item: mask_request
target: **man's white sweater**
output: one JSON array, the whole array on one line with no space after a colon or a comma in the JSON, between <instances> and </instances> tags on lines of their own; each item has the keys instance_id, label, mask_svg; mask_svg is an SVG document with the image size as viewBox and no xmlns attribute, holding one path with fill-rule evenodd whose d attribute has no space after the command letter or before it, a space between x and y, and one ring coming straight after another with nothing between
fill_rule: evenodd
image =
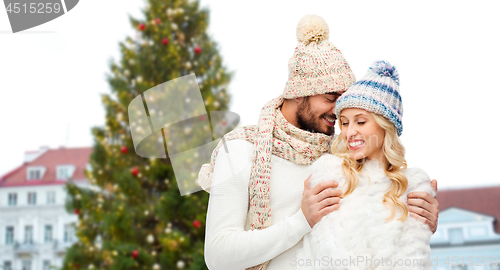
<instances>
[{"instance_id":1,"label":"man's white sweater","mask_svg":"<svg viewBox=\"0 0 500 270\"><path fill-rule=\"evenodd\" d=\"M262 230L249 231L249 195L248 190L254 152L254 144L243 140L237 139L226 142L227 149L221 148L216 160L212 181L206 224L205 251L205 260L209 269L224 270L222 269L242 270L271 260L267 269L274 270L292 269L296 263L296 253L301 244L303 236L310 232L311 228L301 210L302 195L304 182L309 175L309 165L298 165L274 155L273 154L271 162L270 199L272 226Z\"/></svg>"}]
</instances>

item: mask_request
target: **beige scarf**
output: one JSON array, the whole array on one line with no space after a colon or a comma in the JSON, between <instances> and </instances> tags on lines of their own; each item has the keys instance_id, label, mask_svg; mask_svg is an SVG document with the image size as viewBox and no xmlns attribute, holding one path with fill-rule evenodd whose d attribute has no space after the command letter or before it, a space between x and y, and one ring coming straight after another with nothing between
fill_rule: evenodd
<instances>
[{"instance_id":1,"label":"beige scarf","mask_svg":"<svg viewBox=\"0 0 500 270\"><path fill-rule=\"evenodd\" d=\"M320 133L311 133L296 127L289 123L281 113L280 108L284 101L284 97L280 96L268 102L262 109L257 126L246 126L240 127L226 134L214 150L211 159L211 163L203 165L199 174L199 181L201 186L208 192L210 187L215 161L219 150L223 145L225 141L236 139L242 139L250 142L255 145L253 164L249 182L250 222L251 230L255 229L260 230L268 227L272 225L271 219L270 196L271 155L275 155L299 165L311 164L323 154L329 151L329 144L333 137ZM260 265L248 268L254 270L266 270L269 261Z\"/></svg>"}]
</instances>

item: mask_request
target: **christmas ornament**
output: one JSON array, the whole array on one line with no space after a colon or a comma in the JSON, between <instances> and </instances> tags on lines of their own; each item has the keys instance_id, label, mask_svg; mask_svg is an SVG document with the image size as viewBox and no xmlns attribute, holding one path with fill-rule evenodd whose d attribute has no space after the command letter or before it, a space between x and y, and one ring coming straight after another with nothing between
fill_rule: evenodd
<instances>
[{"instance_id":1,"label":"christmas ornament","mask_svg":"<svg viewBox=\"0 0 500 270\"><path fill-rule=\"evenodd\" d=\"M169 8L166 10L166 14L169 18L173 13L173 12L171 8Z\"/></svg>"},{"instance_id":2,"label":"christmas ornament","mask_svg":"<svg viewBox=\"0 0 500 270\"><path fill-rule=\"evenodd\" d=\"M176 31L178 28L177 24L173 23L172 24L171 26L172 30Z\"/></svg>"},{"instance_id":3,"label":"christmas ornament","mask_svg":"<svg viewBox=\"0 0 500 270\"><path fill-rule=\"evenodd\" d=\"M184 261L180 260L176 263L177 268L179 269L183 269L185 266L185 265Z\"/></svg>"},{"instance_id":4,"label":"christmas ornament","mask_svg":"<svg viewBox=\"0 0 500 270\"><path fill-rule=\"evenodd\" d=\"M126 146L122 146L121 149L121 153L126 154L128 152L128 148Z\"/></svg>"},{"instance_id":5,"label":"christmas ornament","mask_svg":"<svg viewBox=\"0 0 500 270\"><path fill-rule=\"evenodd\" d=\"M171 228L166 228L165 230L165 234L166 233L168 234L172 232Z\"/></svg>"},{"instance_id":6,"label":"christmas ornament","mask_svg":"<svg viewBox=\"0 0 500 270\"><path fill-rule=\"evenodd\" d=\"M93 269L94 267L93 263L92 265L91 263L88 267L88 269Z\"/></svg>"},{"instance_id":7,"label":"christmas ornament","mask_svg":"<svg viewBox=\"0 0 500 270\"><path fill-rule=\"evenodd\" d=\"M80 194L76 194L75 199L80 200L81 199L81 195Z\"/></svg>"},{"instance_id":8,"label":"christmas ornament","mask_svg":"<svg viewBox=\"0 0 500 270\"><path fill-rule=\"evenodd\" d=\"M153 267L154 270L159 270L160 268L161 267L157 264L154 264Z\"/></svg>"},{"instance_id":9,"label":"christmas ornament","mask_svg":"<svg viewBox=\"0 0 500 270\"><path fill-rule=\"evenodd\" d=\"M202 50L201 49L198 45L197 47L195 47L194 51L196 54L200 54Z\"/></svg>"},{"instance_id":10,"label":"christmas ornament","mask_svg":"<svg viewBox=\"0 0 500 270\"><path fill-rule=\"evenodd\" d=\"M146 239L148 243L153 243L154 242L154 238L153 235L149 234L147 237L147 239Z\"/></svg>"},{"instance_id":11,"label":"christmas ornament","mask_svg":"<svg viewBox=\"0 0 500 270\"><path fill-rule=\"evenodd\" d=\"M138 27L139 29L139 30L143 31L145 29L145 25L146 24L142 23L141 24L140 23Z\"/></svg>"},{"instance_id":12,"label":"christmas ornament","mask_svg":"<svg viewBox=\"0 0 500 270\"><path fill-rule=\"evenodd\" d=\"M157 25L161 23L161 19L157 18L154 20L155 24L157 24Z\"/></svg>"},{"instance_id":13,"label":"christmas ornament","mask_svg":"<svg viewBox=\"0 0 500 270\"><path fill-rule=\"evenodd\" d=\"M139 174L139 170L137 168L133 168L132 167L131 172L134 176L137 176Z\"/></svg>"},{"instance_id":14,"label":"christmas ornament","mask_svg":"<svg viewBox=\"0 0 500 270\"><path fill-rule=\"evenodd\" d=\"M75 209L74 212L76 215L79 215L80 213L79 209Z\"/></svg>"},{"instance_id":15,"label":"christmas ornament","mask_svg":"<svg viewBox=\"0 0 500 270\"><path fill-rule=\"evenodd\" d=\"M197 220L194 220L193 223L193 225L195 228L199 228L201 226L201 222Z\"/></svg>"},{"instance_id":16,"label":"christmas ornament","mask_svg":"<svg viewBox=\"0 0 500 270\"><path fill-rule=\"evenodd\" d=\"M192 66L190 62L189 61L185 63L185 67L188 69L190 69Z\"/></svg>"},{"instance_id":17,"label":"christmas ornament","mask_svg":"<svg viewBox=\"0 0 500 270\"><path fill-rule=\"evenodd\" d=\"M138 76L136 79L137 82L140 83L143 81L142 76Z\"/></svg>"},{"instance_id":18,"label":"christmas ornament","mask_svg":"<svg viewBox=\"0 0 500 270\"><path fill-rule=\"evenodd\" d=\"M139 254L137 250L132 251L132 254L131 254L134 259L136 259L138 257L138 253Z\"/></svg>"},{"instance_id":19,"label":"christmas ornament","mask_svg":"<svg viewBox=\"0 0 500 270\"><path fill-rule=\"evenodd\" d=\"M167 38L163 38L162 41L163 46L164 45L168 45L169 41L169 39Z\"/></svg>"}]
</instances>

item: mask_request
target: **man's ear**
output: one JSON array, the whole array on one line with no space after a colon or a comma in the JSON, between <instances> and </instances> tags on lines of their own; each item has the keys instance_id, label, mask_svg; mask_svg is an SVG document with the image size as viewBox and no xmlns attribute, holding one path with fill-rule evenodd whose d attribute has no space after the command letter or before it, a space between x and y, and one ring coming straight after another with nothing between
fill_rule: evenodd
<instances>
[{"instance_id":1,"label":"man's ear","mask_svg":"<svg viewBox=\"0 0 500 270\"><path fill-rule=\"evenodd\" d=\"M298 97L293 99L299 104L301 104L303 102L304 98L305 97Z\"/></svg>"}]
</instances>

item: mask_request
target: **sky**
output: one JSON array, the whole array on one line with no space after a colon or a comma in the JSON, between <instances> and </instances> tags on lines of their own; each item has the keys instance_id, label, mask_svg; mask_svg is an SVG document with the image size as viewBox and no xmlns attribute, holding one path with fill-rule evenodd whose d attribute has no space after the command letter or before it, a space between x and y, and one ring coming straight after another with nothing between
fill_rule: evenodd
<instances>
[{"instance_id":1,"label":"sky","mask_svg":"<svg viewBox=\"0 0 500 270\"><path fill-rule=\"evenodd\" d=\"M439 189L495 185L500 184L500 177L490 172L497 166L500 147L496 141L500 86L495 80L500 74L500 41L498 34L500 2L496 1L313 1L247 1L201 0L201 6L210 9L209 33L218 45L227 68L235 74L228 88L232 97L229 109L241 116L241 124L256 124L260 110L264 104L282 93L288 76L287 64L297 44L295 33L296 26L301 17L307 14L317 14L325 19L330 29L330 40L340 49L358 79L362 78L373 60L387 60L398 68L400 75L400 88L404 108L402 141L406 147L408 166L423 168L430 177L437 180ZM111 92L105 79L111 59L119 59L118 43L128 36L134 37L138 32L129 25L128 14L140 19L144 0L106 1L84 0L62 17L26 31L12 34L6 11L0 10L0 89L2 96L0 111L0 138L2 145L0 152L0 176L22 164L24 152L47 146L51 148L92 146L93 140L90 130L92 126L104 125L105 117L100 95Z\"/></svg>"}]
</instances>

